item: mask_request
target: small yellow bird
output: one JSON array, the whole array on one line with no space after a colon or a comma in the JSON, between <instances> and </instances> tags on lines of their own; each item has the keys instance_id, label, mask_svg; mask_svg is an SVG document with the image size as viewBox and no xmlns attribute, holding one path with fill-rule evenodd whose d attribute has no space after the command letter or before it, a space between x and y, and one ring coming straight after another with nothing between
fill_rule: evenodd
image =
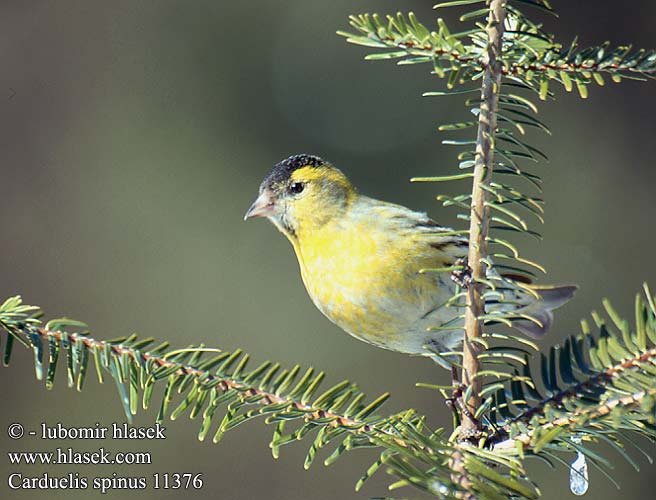
<instances>
[{"instance_id":1,"label":"small yellow bird","mask_svg":"<svg viewBox=\"0 0 656 500\"><path fill-rule=\"evenodd\" d=\"M420 269L448 267L467 257L468 243L466 238L448 234L451 230L436 223L425 214L360 194L341 171L319 157L302 154L292 156L276 164L260 185L259 195L244 217L266 217L289 239L297 256L303 281L314 304L330 320L356 338L389 350L430 357L443 366L450 367L447 357L437 354L457 351L463 340L462 321L463 308L446 305L454 295L456 285L447 273L419 273ZM573 296L577 286L539 287L518 285L505 291L503 304L491 298L486 305L488 311L500 310L511 311L516 317L512 326L531 336L542 336L554 321L551 310L561 306Z\"/></svg>"}]
</instances>

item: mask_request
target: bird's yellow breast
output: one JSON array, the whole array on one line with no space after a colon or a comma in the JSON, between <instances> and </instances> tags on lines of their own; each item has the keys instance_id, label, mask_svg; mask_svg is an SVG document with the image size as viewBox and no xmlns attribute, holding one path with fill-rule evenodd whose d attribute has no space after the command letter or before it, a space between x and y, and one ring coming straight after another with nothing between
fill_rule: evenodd
<instances>
[{"instance_id":1,"label":"bird's yellow breast","mask_svg":"<svg viewBox=\"0 0 656 500\"><path fill-rule=\"evenodd\" d=\"M401 232L389 227L389 222L375 217L376 213L369 213L363 218L356 212L347 214L318 228L300 229L293 244L299 263L304 284L315 305L331 320L349 333L370 343L401 351L409 331L440 299L434 275L420 274L418 269L437 266L435 252L410 233Z\"/></svg>"}]
</instances>

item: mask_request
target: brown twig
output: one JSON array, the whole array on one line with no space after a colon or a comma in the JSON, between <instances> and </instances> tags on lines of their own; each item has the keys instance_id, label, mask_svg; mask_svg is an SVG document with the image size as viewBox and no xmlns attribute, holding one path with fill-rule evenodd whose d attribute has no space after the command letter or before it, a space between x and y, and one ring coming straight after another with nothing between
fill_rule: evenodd
<instances>
[{"instance_id":1,"label":"brown twig","mask_svg":"<svg viewBox=\"0 0 656 500\"><path fill-rule=\"evenodd\" d=\"M264 406L289 402L290 408L304 412L308 420L325 419L332 421L331 425L336 426L351 428L353 432L379 432L390 435L388 431L380 429L369 423L315 407L310 404L300 402L229 378L213 374L209 374L204 370L167 359L161 356L123 346L119 343L112 343L95 339L86 335L75 333L68 333L68 342L74 344L81 341L88 349L102 351L108 347L118 355L124 355L138 362L144 362L148 361L160 367L177 367L176 374L181 375L191 375L207 383L219 380L218 386L222 391L235 390L243 393L245 397L260 396L259 404ZM53 338L60 342L64 339L64 332L39 327L35 330L41 338ZM12 334L17 335L23 330L12 329Z\"/></svg>"},{"instance_id":2,"label":"brown twig","mask_svg":"<svg viewBox=\"0 0 656 500\"><path fill-rule=\"evenodd\" d=\"M634 66L623 65L617 62L608 62L602 63L586 61L579 62L571 61L550 63L541 61L519 63L511 61L507 61L500 69L502 76L519 75L531 71L541 73L551 70L571 73L594 72L619 72L625 74L635 74L647 78L655 78L654 73ZM422 45L407 39L399 43L393 37L379 37L380 41L386 43L391 47L396 47L407 50L416 55L427 55L433 57L447 56L449 60L453 60L463 65L475 66L482 70L487 69L489 61L488 57L482 58L462 54L456 50L437 47L430 45ZM559 53L555 52L557 59Z\"/></svg>"},{"instance_id":3,"label":"brown twig","mask_svg":"<svg viewBox=\"0 0 656 500\"><path fill-rule=\"evenodd\" d=\"M475 415L481 403L480 392L483 378L476 376L481 367L478 357L479 346L474 341L482 336L482 322L478 319L485 311L485 304L483 296L484 286L481 282L485 277L487 268L483 261L487 256L487 239L489 227L489 209L487 205L487 188L490 183L494 165L494 132L496 128L496 114L502 74L500 57L506 12L506 0L492 0L489 9L488 23L486 29L488 36L488 45L486 53L486 66L483 77L476 149L476 160L474 170L470 219L468 264L471 269L472 282L467 289L467 307L465 315L465 335L463 359L463 382L472 388L470 399L465 403L471 415ZM461 434L466 437L480 431L480 424L473 418L463 418Z\"/></svg>"},{"instance_id":4,"label":"brown twig","mask_svg":"<svg viewBox=\"0 0 656 500\"><path fill-rule=\"evenodd\" d=\"M609 400L592 407L578 410L549 422L546 423L530 431L518 435L494 445L494 450L501 452L508 449L516 449L517 441L525 445L530 445L537 428L542 433L556 427L566 427L581 421L582 417L585 417L588 426L592 426L592 421L597 418L605 417L618 407L626 410L630 410L640 408L645 398L656 396L656 389L651 389L646 391L642 391L622 397Z\"/></svg>"}]
</instances>

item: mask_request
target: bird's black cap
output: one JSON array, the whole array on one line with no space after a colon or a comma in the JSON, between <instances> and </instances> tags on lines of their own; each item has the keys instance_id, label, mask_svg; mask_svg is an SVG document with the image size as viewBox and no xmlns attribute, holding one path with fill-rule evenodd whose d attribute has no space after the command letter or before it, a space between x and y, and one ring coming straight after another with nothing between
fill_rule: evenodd
<instances>
[{"instance_id":1,"label":"bird's black cap","mask_svg":"<svg viewBox=\"0 0 656 500\"><path fill-rule=\"evenodd\" d=\"M327 164L327 162L316 156L305 154L298 154L289 157L276 164L263 180L263 185L269 186L282 183L288 180L294 171L304 167L309 167L316 168Z\"/></svg>"}]
</instances>

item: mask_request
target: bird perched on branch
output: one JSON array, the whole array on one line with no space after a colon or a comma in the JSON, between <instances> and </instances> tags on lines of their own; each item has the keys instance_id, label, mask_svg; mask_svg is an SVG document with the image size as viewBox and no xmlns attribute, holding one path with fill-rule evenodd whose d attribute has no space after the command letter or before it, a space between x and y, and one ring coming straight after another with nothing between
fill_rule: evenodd
<instances>
[{"instance_id":1,"label":"bird perched on branch","mask_svg":"<svg viewBox=\"0 0 656 500\"><path fill-rule=\"evenodd\" d=\"M291 242L298 260L303 281L314 304L331 321L356 338L389 350L431 357L445 367L449 367L449 353L458 350L463 341L462 316L464 312L463 299L453 301L457 286L447 272L430 271L456 268L468 254L468 239L436 223L425 214L360 194L341 171L319 157L303 154L290 157L276 164L261 183L258 196L244 217L267 217ZM574 294L576 286L536 287L501 278L494 269L489 269L489 277L500 279L501 287L486 300L487 313L503 312L518 330L535 337L542 336L552 324L552 310L566 303Z\"/></svg>"}]
</instances>

